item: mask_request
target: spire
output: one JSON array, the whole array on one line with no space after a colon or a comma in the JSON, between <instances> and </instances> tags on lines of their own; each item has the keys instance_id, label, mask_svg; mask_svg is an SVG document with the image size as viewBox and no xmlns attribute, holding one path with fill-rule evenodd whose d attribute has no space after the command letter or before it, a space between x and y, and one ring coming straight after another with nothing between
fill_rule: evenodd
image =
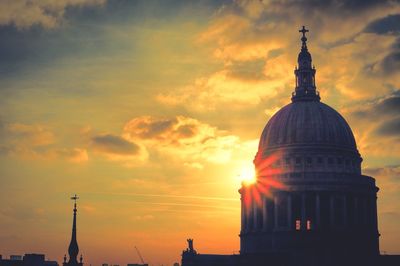
<instances>
[{"instance_id":1,"label":"spire","mask_svg":"<svg viewBox=\"0 0 400 266\"><path fill-rule=\"evenodd\" d=\"M301 27L303 28L298 31L303 34L301 39L302 43L301 50L298 56L298 65L294 72L296 80L296 85L295 90L292 94L292 102L299 101L319 101L320 99L318 91L316 90L315 79L316 68L312 65L312 59L311 55L308 50L307 45L307 40L306 33L310 31L303 26Z\"/></svg>"},{"instance_id":2,"label":"spire","mask_svg":"<svg viewBox=\"0 0 400 266\"><path fill-rule=\"evenodd\" d=\"M76 236L76 220L77 206L76 202L79 198L76 194L70 199L74 200L73 219L73 223L71 240L69 246L68 251L69 255L69 259L68 264L71 265L77 265L78 263L77 257L79 252L79 249Z\"/></svg>"}]
</instances>

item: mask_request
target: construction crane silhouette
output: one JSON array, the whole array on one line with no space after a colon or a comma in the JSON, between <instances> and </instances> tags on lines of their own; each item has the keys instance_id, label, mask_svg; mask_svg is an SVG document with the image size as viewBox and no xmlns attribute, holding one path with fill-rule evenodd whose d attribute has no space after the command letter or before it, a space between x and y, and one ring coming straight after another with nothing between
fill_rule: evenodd
<instances>
[{"instance_id":1,"label":"construction crane silhouette","mask_svg":"<svg viewBox=\"0 0 400 266\"><path fill-rule=\"evenodd\" d=\"M135 249L143 265L144 263L145 265L145 263L141 254L138 248L135 246Z\"/></svg>"}]
</instances>

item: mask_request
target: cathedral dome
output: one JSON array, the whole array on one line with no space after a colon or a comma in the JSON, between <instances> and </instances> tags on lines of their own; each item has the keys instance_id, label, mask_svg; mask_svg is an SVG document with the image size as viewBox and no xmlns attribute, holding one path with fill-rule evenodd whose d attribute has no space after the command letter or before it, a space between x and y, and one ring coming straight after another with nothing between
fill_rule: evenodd
<instances>
[{"instance_id":1,"label":"cathedral dome","mask_svg":"<svg viewBox=\"0 0 400 266\"><path fill-rule=\"evenodd\" d=\"M263 151L283 147L291 147L299 145L316 145L320 146L340 148L353 151L357 151L356 143L352 132L349 126L345 120L337 111L325 104L318 101L294 101L281 109L271 118L265 127L261 136L259 146L259 151Z\"/></svg>"},{"instance_id":2,"label":"cathedral dome","mask_svg":"<svg viewBox=\"0 0 400 266\"><path fill-rule=\"evenodd\" d=\"M316 88L315 78L316 70L312 65L312 57L308 50L307 46L305 34L308 30L304 28L299 31L303 33L301 50L298 57L298 65L294 72L296 79L296 86L292 96L292 103L285 106L274 115L269 121L264 129L260 139L258 155L268 154L276 149L285 148L286 150L292 148L305 148L308 147L315 150L315 148L324 149L328 152L327 155L340 149L354 154L358 154L355 140L351 129L345 120L337 111L325 104L320 102L320 98L319 93ZM311 152L307 148L304 153Z\"/></svg>"},{"instance_id":3,"label":"cathedral dome","mask_svg":"<svg viewBox=\"0 0 400 266\"><path fill-rule=\"evenodd\" d=\"M379 233L377 229L376 194L378 190L372 177L363 175L361 169L362 159L357 147L351 128L343 117L335 110L322 102L315 81L316 68L312 65L312 57L307 47L305 32L309 31L303 26L299 32L303 33L301 50L298 57L298 63L294 71L296 81L294 90L291 95L291 102L274 114L267 123L261 135L258 150L253 161L256 175L255 182L250 184L244 183L239 191L241 195L241 247L240 254L253 255L281 253L293 254L293 265L326 265L328 261L335 265L355 265L348 260L351 256L362 258L367 254L379 255ZM334 263L336 258L346 258L346 263ZM318 260L316 254L331 258ZM297 258L307 258L307 261L299 262Z\"/></svg>"}]
</instances>

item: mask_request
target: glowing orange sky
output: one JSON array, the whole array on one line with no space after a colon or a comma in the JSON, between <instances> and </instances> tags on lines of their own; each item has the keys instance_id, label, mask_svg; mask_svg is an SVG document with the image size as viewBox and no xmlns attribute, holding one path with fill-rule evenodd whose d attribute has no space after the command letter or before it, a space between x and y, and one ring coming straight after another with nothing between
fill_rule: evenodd
<instances>
[{"instance_id":1,"label":"glowing orange sky","mask_svg":"<svg viewBox=\"0 0 400 266\"><path fill-rule=\"evenodd\" d=\"M239 251L240 205L238 190L244 174L250 172L262 129L273 113L289 102L294 83L294 70L300 45L298 29L303 24L309 28L309 47L317 70L316 79L322 100L343 114L355 133L365 173L376 177L379 188L379 227L381 235L381 251L400 253L400 180L399 132L400 128L400 62L398 58L400 38L400 5L391 1L325 1L323 5L311 5L312 0L290 1L152 1L60 0L55 3L37 1L27 5L27 0L0 2L0 173L1 179L0 254L45 253L50 258L61 262L69 243L73 207L69 197L76 192L80 197L78 204L78 241L85 263L96 265L103 263L123 264L139 261L133 246L138 246L145 260L152 264L170 264L179 261L188 237L195 238L195 248L202 253L230 253Z\"/></svg>"}]
</instances>

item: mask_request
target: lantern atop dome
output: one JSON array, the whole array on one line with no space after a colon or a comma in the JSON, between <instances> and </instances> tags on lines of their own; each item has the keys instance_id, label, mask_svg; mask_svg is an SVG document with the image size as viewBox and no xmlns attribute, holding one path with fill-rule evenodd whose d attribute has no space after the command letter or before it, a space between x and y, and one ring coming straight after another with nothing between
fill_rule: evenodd
<instances>
[{"instance_id":1,"label":"lantern atop dome","mask_svg":"<svg viewBox=\"0 0 400 266\"><path fill-rule=\"evenodd\" d=\"M302 37L301 39L302 43L301 50L298 56L298 65L294 71L296 78L296 85L295 90L292 94L292 101L319 101L320 97L315 84L315 76L316 70L314 66L312 66L312 59L311 55L308 50L307 45L307 40L306 33L310 31L303 26L301 27L303 28L298 31L302 33Z\"/></svg>"}]
</instances>

